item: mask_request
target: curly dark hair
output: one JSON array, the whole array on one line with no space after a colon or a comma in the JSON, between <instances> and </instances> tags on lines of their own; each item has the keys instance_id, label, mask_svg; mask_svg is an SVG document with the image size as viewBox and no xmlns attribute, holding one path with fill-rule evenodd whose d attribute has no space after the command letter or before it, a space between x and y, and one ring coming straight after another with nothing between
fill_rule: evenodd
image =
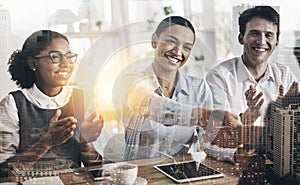
<instances>
[{"instance_id":1,"label":"curly dark hair","mask_svg":"<svg viewBox=\"0 0 300 185\"><path fill-rule=\"evenodd\" d=\"M280 18L278 12L270 6L256 6L252 8L250 8L241 13L238 20L239 26L239 31L243 36L245 33L246 29L246 25L252 18L257 17L267 20L271 22L275 25L277 26L277 39L279 39L280 29Z\"/></svg>"},{"instance_id":2,"label":"curly dark hair","mask_svg":"<svg viewBox=\"0 0 300 185\"><path fill-rule=\"evenodd\" d=\"M178 16L169 16L160 22L155 31L155 34L159 37L161 33L165 31L168 27L175 25L178 25L186 27L190 29L194 34L195 36L195 30L191 22L185 18Z\"/></svg>"},{"instance_id":3,"label":"curly dark hair","mask_svg":"<svg viewBox=\"0 0 300 185\"><path fill-rule=\"evenodd\" d=\"M53 39L56 39L61 38L65 40L69 43L67 37L60 33L54 31L48 30L40 30L31 34L26 40L23 45L22 50L15 50L11 55L8 62L8 71L11 75L11 80L15 81L18 86L22 88L28 88L32 87L34 82L35 82L35 78L34 71L30 69L29 65L28 65L27 61L29 57L33 57L39 54L48 47Z\"/></svg>"}]
</instances>

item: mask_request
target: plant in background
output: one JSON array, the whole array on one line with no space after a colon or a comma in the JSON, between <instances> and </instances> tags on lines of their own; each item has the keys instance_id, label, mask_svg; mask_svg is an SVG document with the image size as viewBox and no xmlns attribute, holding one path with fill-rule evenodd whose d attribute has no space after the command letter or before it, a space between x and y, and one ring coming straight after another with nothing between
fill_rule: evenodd
<instances>
[{"instance_id":1,"label":"plant in background","mask_svg":"<svg viewBox=\"0 0 300 185\"><path fill-rule=\"evenodd\" d=\"M163 7L164 11L164 14L167 16L173 14L174 12L171 5L169 6L167 6Z\"/></svg>"}]
</instances>

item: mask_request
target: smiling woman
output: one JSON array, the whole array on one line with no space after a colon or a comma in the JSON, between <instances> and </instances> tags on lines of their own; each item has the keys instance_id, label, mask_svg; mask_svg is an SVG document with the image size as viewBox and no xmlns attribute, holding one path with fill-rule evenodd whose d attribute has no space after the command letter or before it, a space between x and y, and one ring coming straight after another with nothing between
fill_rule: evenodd
<instances>
[{"instance_id":1,"label":"smiling woman","mask_svg":"<svg viewBox=\"0 0 300 185\"><path fill-rule=\"evenodd\" d=\"M85 165L92 165L101 163L101 157L96 151L91 142L95 141L101 132L103 125L103 120L100 115L99 120L93 121L96 116L95 112L85 118L83 91L66 86L74 68L74 64L77 60L77 54L71 52L68 39L60 33L49 30L40 30L33 33L28 37L23 45L22 50L16 50L11 56L8 63L11 76L13 81L23 89L12 92L0 101L0 138L2 138L0 145L0 161L1 169L7 169L7 165L17 162L27 167L46 160L60 159L72 162L72 167L79 167L82 163Z\"/></svg>"},{"instance_id":2,"label":"smiling woman","mask_svg":"<svg viewBox=\"0 0 300 185\"><path fill-rule=\"evenodd\" d=\"M119 107L121 111L117 111L118 117L125 128L125 143L124 160L128 160L145 158L160 157L162 152L168 155L186 154L192 144L192 137L194 134L195 127L204 128L208 122L209 109L212 105L212 95L205 80L201 78L184 73L181 69L186 63L188 59L195 41L195 31L193 26L186 18L178 16L170 16L161 21L152 35L151 45L154 50L154 54L149 64L148 59L143 60L132 63L125 68L118 77L115 84L113 92L113 100L115 107ZM220 112L218 121L222 122L223 118ZM228 113L228 117L233 116ZM106 153L104 156L109 157Z\"/></svg>"}]
</instances>

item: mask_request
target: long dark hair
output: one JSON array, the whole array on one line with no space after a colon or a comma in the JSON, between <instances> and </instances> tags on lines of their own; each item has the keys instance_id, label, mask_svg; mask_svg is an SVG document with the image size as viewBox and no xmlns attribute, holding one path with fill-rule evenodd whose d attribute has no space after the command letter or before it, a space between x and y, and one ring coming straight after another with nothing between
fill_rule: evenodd
<instances>
[{"instance_id":1,"label":"long dark hair","mask_svg":"<svg viewBox=\"0 0 300 185\"><path fill-rule=\"evenodd\" d=\"M67 37L60 33L54 31L48 30L40 30L31 34L26 40L23 45L22 50L15 50L11 55L8 62L8 71L11 75L11 79L16 82L17 85L22 88L28 88L32 87L34 82L35 82L35 78L34 71L32 71L29 67L27 62L28 58L40 54L40 52L44 50L49 46L53 39L61 38L65 40L69 43Z\"/></svg>"}]
</instances>

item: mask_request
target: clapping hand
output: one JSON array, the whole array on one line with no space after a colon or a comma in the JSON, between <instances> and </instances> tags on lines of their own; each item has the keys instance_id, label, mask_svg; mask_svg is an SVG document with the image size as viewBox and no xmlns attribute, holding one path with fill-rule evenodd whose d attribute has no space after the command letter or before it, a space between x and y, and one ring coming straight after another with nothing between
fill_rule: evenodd
<instances>
[{"instance_id":1,"label":"clapping hand","mask_svg":"<svg viewBox=\"0 0 300 185\"><path fill-rule=\"evenodd\" d=\"M229 126L233 129L236 129L240 127L241 125L240 119L238 115L235 114L228 111L224 111L224 115L225 115L223 122L223 125L226 126L228 125Z\"/></svg>"},{"instance_id":2,"label":"clapping hand","mask_svg":"<svg viewBox=\"0 0 300 185\"><path fill-rule=\"evenodd\" d=\"M242 121L245 125L245 120L250 120L250 124L254 123L257 118L261 116L262 112L261 111L261 107L264 101L263 97L262 99L263 93L261 92L257 94L256 93L256 89L252 86L254 85L250 85L249 89L246 91L245 92L246 99L248 108L246 110L242 115ZM249 124L249 122L246 123Z\"/></svg>"},{"instance_id":3,"label":"clapping hand","mask_svg":"<svg viewBox=\"0 0 300 185\"><path fill-rule=\"evenodd\" d=\"M92 142L96 140L99 136L101 132L103 127L104 121L103 117L100 115L98 120L94 121L93 121L96 116L96 113L92 113L90 116L85 119L84 120L83 122L78 125L79 126L80 134L80 142L83 143L87 142Z\"/></svg>"},{"instance_id":4,"label":"clapping hand","mask_svg":"<svg viewBox=\"0 0 300 185\"><path fill-rule=\"evenodd\" d=\"M290 96L297 93L299 90L298 91L299 87L298 88L299 84L299 83L295 81L294 81L286 94L284 96L284 89L283 85L280 85L279 88L279 92L278 99L285 97Z\"/></svg>"},{"instance_id":5,"label":"clapping hand","mask_svg":"<svg viewBox=\"0 0 300 185\"><path fill-rule=\"evenodd\" d=\"M58 119L61 114L61 110L59 108L55 113L55 114L50 120L50 122L49 127L47 132L42 139L43 139L45 145L50 146L58 146L64 143L74 135L74 132L76 128L77 120L73 117L72 116L61 119Z\"/></svg>"}]
</instances>

